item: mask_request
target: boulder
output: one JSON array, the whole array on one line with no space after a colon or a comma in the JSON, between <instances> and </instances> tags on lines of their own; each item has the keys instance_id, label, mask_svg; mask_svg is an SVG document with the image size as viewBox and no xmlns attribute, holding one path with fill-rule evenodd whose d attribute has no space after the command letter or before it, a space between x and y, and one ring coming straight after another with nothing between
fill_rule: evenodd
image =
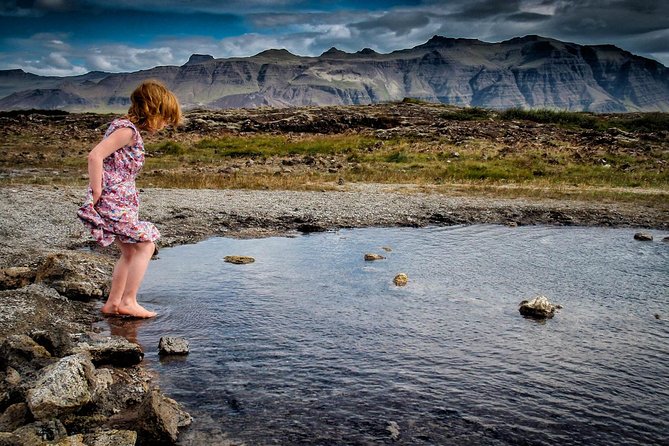
<instances>
[{"instance_id":1,"label":"boulder","mask_svg":"<svg viewBox=\"0 0 669 446\"><path fill-rule=\"evenodd\" d=\"M175 444L179 434L179 428L187 426L191 424L192 420L191 416L180 408L177 402L172 399L167 397L157 390L152 390L147 395L140 407L138 426L143 442L162 444Z\"/></svg>"},{"instance_id":2,"label":"boulder","mask_svg":"<svg viewBox=\"0 0 669 446\"><path fill-rule=\"evenodd\" d=\"M26 401L25 400L26 387L22 385L22 377L16 370L11 367L7 367L4 372L0 371L0 412L4 411L13 404Z\"/></svg>"},{"instance_id":3,"label":"boulder","mask_svg":"<svg viewBox=\"0 0 669 446\"><path fill-rule=\"evenodd\" d=\"M224 260L229 263L238 264L247 264L255 262L255 260L253 257L245 256L236 256L232 255L234 256L225 256Z\"/></svg>"},{"instance_id":4,"label":"boulder","mask_svg":"<svg viewBox=\"0 0 669 446\"><path fill-rule=\"evenodd\" d=\"M86 300L102 298L108 288L113 268L113 260L106 257L78 251L63 251L49 254L42 265L36 271L35 283L43 283L59 292L60 294L76 300Z\"/></svg>"},{"instance_id":5,"label":"boulder","mask_svg":"<svg viewBox=\"0 0 669 446\"><path fill-rule=\"evenodd\" d=\"M653 236L649 233L643 232L639 232L634 235L634 239L636 240L643 241L651 241L653 240Z\"/></svg>"},{"instance_id":6,"label":"boulder","mask_svg":"<svg viewBox=\"0 0 669 446\"><path fill-rule=\"evenodd\" d=\"M364 260L367 261L372 261L385 259L385 257L378 254L368 253L364 255Z\"/></svg>"},{"instance_id":7,"label":"boulder","mask_svg":"<svg viewBox=\"0 0 669 446\"><path fill-rule=\"evenodd\" d=\"M36 273L33 269L26 267L10 267L8 268L0 269L0 290L21 288L28 285L34 281Z\"/></svg>"},{"instance_id":8,"label":"boulder","mask_svg":"<svg viewBox=\"0 0 669 446\"><path fill-rule=\"evenodd\" d=\"M523 300L520 304L519 311L521 315L537 319L541 319L552 318L556 310L561 308L561 306L550 303L547 297L539 295L530 300Z\"/></svg>"},{"instance_id":9,"label":"boulder","mask_svg":"<svg viewBox=\"0 0 669 446\"><path fill-rule=\"evenodd\" d=\"M12 433L13 437L19 440L17 443L10 443L8 444L41 446L48 442L57 442L68 436L65 428L61 422L57 419L52 419L45 421L37 421L19 428Z\"/></svg>"},{"instance_id":10,"label":"boulder","mask_svg":"<svg viewBox=\"0 0 669 446\"><path fill-rule=\"evenodd\" d=\"M89 357L84 354L77 354L62 358L57 362L43 369L36 383L28 392L27 401L31 411L36 419L48 419L76 411L86 404L91 400L91 383L94 378L94 367Z\"/></svg>"},{"instance_id":11,"label":"boulder","mask_svg":"<svg viewBox=\"0 0 669 446\"><path fill-rule=\"evenodd\" d=\"M91 446L135 446L137 439L137 434L135 431L125 430L104 430L106 431L101 431L91 434L86 434L84 440L86 445Z\"/></svg>"},{"instance_id":12,"label":"boulder","mask_svg":"<svg viewBox=\"0 0 669 446\"><path fill-rule=\"evenodd\" d=\"M144 354L141 348L138 344L130 342L125 338L121 336L98 336L93 334L81 336L72 349L70 353L80 353L85 352L89 354L94 365L97 366L108 364L115 366L125 367L138 364L143 360Z\"/></svg>"},{"instance_id":13,"label":"boulder","mask_svg":"<svg viewBox=\"0 0 669 446\"><path fill-rule=\"evenodd\" d=\"M405 286L408 282L408 275L404 273L399 273L394 277L393 282L396 286Z\"/></svg>"},{"instance_id":14,"label":"boulder","mask_svg":"<svg viewBox=\"0 0 669 446\"><path fill-rule=\"evenodd\" d=\"M161 337L159 343L159 355L185 355L189 353L189 344L187 340L183 338L177 337Z\"/></svg>"},{"instance_id":15,"label":"boulder","mask_svg":"<svg viewBox=\"0 0 669 446\"><path fill-rule=\"evenodd\" d=\"M50 330L33 330L28 334L32 339L47 350L52 356L59 357L66 356L72 347L72 340L70 334L65 330L59 327L55 327Z\"/></svg>"},{"instance_id":16,"label":"boulder","mask_svg":"<svg viewBox=\"0 0 669 446\"><path fill-rule=\"evenodd\" d=\"M5 432L11 432L28 423L33 421L32 416L26 403L22 402L19 402L8 407L0 416L0 431Z\"/></svg>"},{"instance_id":17,"label":"boulder","mask_svg":"<svg viewBox=\"0 0 669 446\"><path fill-rule=\"evenodd\" d=\"M51 364L54 360L49 352L27 335L14 335L6 337L0 346L0 370L4 370L8 367L14 368L21 374L32 372Z\"/></svg>"}]
</instances>

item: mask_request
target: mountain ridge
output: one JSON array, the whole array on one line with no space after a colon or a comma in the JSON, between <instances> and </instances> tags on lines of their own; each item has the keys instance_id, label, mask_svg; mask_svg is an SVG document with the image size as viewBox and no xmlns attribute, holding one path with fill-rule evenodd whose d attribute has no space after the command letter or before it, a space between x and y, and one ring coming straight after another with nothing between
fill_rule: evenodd
<instances>
[{"instance_id":1,"label":"mountain ridge","mask_svg":"<svg viewBox=\"0 0 669 446\"><path fill-rule=\"evenodd\" d=\"M0 70L0 110L43 108L76 111L118 112L126 110L131 89L145 78L158 78L174 91L185 108L289 107L293 106L366 104L401 100L406 97L461 106L477 106L496 109L518 107L600 112L669 111L669 69L658 62L635 55L612 45L582 45L534 35L513 38L499 43L489 43L474 39L453 38L435 35L426 42L411 48L381 54L367 47L352 54L333 47L318 56L298 56L285 49L268 49L250 57L221 58L195 53L182 66L161 66L130 73L93 72L71 77L38 76L21 70Z\"/></svg>"}]
</instances>

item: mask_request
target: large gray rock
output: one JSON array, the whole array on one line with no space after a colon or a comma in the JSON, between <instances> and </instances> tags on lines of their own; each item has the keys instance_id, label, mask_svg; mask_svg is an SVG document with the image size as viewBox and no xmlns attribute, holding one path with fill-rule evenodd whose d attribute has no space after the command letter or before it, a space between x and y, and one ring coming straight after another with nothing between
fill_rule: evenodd
<instances>
[{"instance_id":1,"label":"large gray rock","mask_svg":"<svg viewBox=\"0 0 669 446\"><path fill-rule=\"evenodd\" d=\"M49 254L42 265L38 268L35 279L35 283L43 283L55 289L59 293L72 299L81 300L88 300L96 298L102 298L108 288L113 268L113 262L110 258L78 251L64 251Z\"/></svg>"},{"instance_id":2,"label":"large gray rock","mask_svg":"<svg viewBox=\"0 0 669 446\"><path fill-rule=\"evenodd\" d=\"M89 402L92 394L91 384L94 379L94 367L89 357L84 354L77 354L62 358L56 363L46 367L42 370L36 383L28 392L27 401L31 411L36 419L48 419L76 411Z\"/></svg>"},{"instance_id":3,"label":"large gray rock","mask_svg":"<svg viewBox=\"0 0 669 446\"><path fill-rule=\"evenodd\" d=\"M524 316L539 319L544 319L553 317L556 310L562 307L561 306L550 303L547 297L543 296L537 296L530 300L524 300L520 303L519 312Z\"/></svg>"},{"instance_id":4,"label":"large gray rock","mask_svg":"<svg viewBox=\"0 0 669 446\"><path fill-rule=\"evenodd\" d=\"M0 370L4 370L8 367L12 367L22 374L34 371L46 366L54 361L49 352L27 335L13 335L6 338L0 346Z\"/></svg>"},{"instance_id":5,"label":"large gray rock","mask_svg":"<svg viewBox=\"0 0 669 446\"><path fill-rule=\"evenodd\" d=\"M180 408L177 402L167 397L157 390L153 390L148 393L139 410L139 425L140 435L146 442L158 444L175 444L178 438L179 432L179 428L185 427L191 424L192 420L191 416Z\"/></svg>"},{"instance_id":6,"label":"large gray rock","mask_svg":"<svg viewBox=\"0 0 669 446\"><path fill-rule=\"evenodd\" d=\"M183 338L177 337L171 337L167 336L165 337L161 337L159 341L159 355L185 355L189 353L189 344L187 340Z\"/></svg>"},{"instance_id":7,"label":"large gray rock","mask_svg":"<svg viewBox=\"0 0 669 446\"><path fill-rule=\"evenodd\" d=\"M75 344L71 352L76 353L87 352L90 356L93 363L97 366L108 364L123 367L139 364L143 360L144 354L141 348L138 344L129 341L125 338L121 336L112 336L106 337L91 334L81 337Z\"/></svg>"}]
</instances>

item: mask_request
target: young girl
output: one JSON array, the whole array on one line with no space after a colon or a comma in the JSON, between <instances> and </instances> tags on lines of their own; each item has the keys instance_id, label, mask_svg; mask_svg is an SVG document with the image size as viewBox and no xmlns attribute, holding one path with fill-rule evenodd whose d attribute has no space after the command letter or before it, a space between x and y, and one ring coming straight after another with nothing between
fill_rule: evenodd
<instances>
[{"instance_id":1,"label":"young girl","mask_svg":"<svg viewBox=\"0 0 669 446\"><path fill-rule=\"evenodd\" d=\"M135 179L144 162L144 146L139 130L155 133L169 124L175 126L181 121L181 111L176 97L158 81L145 81L135 89L131 96L131 104L127 116L113 120L102 141L93 148L88 156L89 188L85 204L78 210L78 216L100 245L107 246L115 241L122 254L114 268L110 293L107 301L101 310L104 315L123 315L145 318L153 317L157 314L144 308L137 303L137 293L155 248L154 242L161 236L153 223L138 220L139 202Z\"/></svg>"}]
</instances>

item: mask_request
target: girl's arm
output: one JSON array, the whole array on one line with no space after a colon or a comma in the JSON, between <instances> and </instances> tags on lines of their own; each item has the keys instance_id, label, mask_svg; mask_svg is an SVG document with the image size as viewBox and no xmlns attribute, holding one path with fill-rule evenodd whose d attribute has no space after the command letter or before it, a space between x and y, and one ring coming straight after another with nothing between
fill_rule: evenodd
<instances>
[{"instance_id":1,"label":"girl's arm","mask_svg":"<svg viewBox=\"0 0 669 446\"><path fill-rule=\"evenodd\" d=\"M89 181L93 196L93 204L97 203L102 193L102 174L103 160L118 149L130 144L133 138L133 129L125 127L117 129L93 148L88 156L88 167Z\"/></svg>"}]
</instances>

